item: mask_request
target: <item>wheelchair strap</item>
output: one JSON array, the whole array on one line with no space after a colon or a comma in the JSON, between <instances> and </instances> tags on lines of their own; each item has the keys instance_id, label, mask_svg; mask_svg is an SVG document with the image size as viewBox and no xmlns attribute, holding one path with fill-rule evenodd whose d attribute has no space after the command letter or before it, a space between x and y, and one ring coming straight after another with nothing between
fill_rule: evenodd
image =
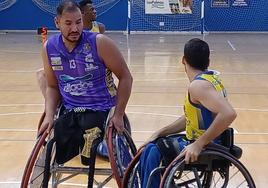
<instances>
[{"instance_id":1,"label":"wheelchair strap","mask_svg":"<svg viewBox=\"0 0 268 188\"><path fill-rule=\"evenodd\" d=\"M168 137L163 137L165 138L160 138L156 140L156 145L160 152L163 158L162 160L163 164L163 165L167 165L180 153L180 149L178 141L174 138Z\"/></svg>"}]
</instances>

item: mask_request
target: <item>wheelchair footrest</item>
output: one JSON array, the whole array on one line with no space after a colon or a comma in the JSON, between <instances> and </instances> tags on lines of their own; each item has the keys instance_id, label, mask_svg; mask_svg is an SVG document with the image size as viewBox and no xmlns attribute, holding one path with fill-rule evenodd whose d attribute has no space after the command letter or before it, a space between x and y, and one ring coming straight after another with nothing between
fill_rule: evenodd
<instances>
[{"instance_id":1,"label":"wheelchair footrest","mask_svg":"<svg viewBox=\"0 0 268 188\"><path fill-rule=\"evenodd\" d=\"M77 167L58 166L56 168L55 166L51 169L51 173L56 173L73 174L88 174L89 168ZM110 175L112 174L112 170L108 168L95 168L95 175Z\"/></svg>"}]
</instances>

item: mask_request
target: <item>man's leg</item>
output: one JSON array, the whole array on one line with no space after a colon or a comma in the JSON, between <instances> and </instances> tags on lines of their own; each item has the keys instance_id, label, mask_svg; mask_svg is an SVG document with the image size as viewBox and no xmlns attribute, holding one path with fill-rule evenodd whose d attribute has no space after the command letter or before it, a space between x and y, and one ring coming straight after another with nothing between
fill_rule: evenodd
<instances>
[{"instance_id":1,"label":"man's leg","mask_svg":"<svg viewBox=\"0 0 268 188\"><path fill-rule=\"evenodd\" d=\"M45 99L47 85L47 83L44 71L44 69L39 69L39 71L38 69L36 73L38 84L42 93Z\"/></svg>"},{"instance_id":2,"label":"man's leg","mask_svg":"<svg viewBox=\"0 0 268 188\"><path fill-rule=\"evenodd\" d=\"M158 149L155 144L149 143L145 148L142 154L141 155L140 160L141 178L142 188L146 188L146 187L151 171L158 167L160 164L161 159L161 155ZM160 176L159 172L158 174L156 173L153 178L152 182L151 187L158 187L160 184Z\"/></svg>"}]
</instances>

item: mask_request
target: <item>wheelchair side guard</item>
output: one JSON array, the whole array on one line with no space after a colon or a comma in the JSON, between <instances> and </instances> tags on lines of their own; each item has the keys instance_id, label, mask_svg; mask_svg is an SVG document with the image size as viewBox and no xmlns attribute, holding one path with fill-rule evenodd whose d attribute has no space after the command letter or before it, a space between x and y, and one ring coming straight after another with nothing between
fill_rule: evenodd
<instances>
[{"instance_id":1,"label":"wheelchair side guard","mask_svg":"<svg viewBox=\"0 0 268 188\"><path fill-rule=\"evenodd\" d=\"M46 139L49 135L50 134L52 127L50 129L46 131L38 138L30 156L25 167L24 172L22 178L21 184L21 188L26 188L28 187L28 183L34 166L36 159L37 161L38 154L42 146L44 146Z\"/></svg>"},{"instance_id":2,"label":"wheelchair side guard","mask_svg":"<svg viewBox=\"0 0 268 188\"><path fill-rule=\"evenodd\" d=\"M130 179L130 176L136 164L139 162L140 158L141 155L145 147L141 147L141 149L140 147L136 154L132 160L129 164L125 172L121 186L118 187L122 188L127 188L128 184L128 180Z\"/></svg>"},{"instance_id":3,"label":"wheelchair side guard","mask_svg":"<svg viewBox=\"0 0 268 188\"><path fill-rule=\"evenodd\" d=\"M38 133L43 122L46 115L45 110L42 114L40 120L39 118L38 126L38 130L37 128L38 132L37 130Z\"/></svg>"},{"instance_id":4,"label":"wheelchair side guard","mask_svg":"<svg viewBox=\"0 0 268 188\"><path fill-rule=\"evenodd\" d=\"M105 123L105 132L107 132L107 130L109 127L108 128L109 122L109 121L113 115L115 110L115 107L112 107L109 112Z\"/></svg>"},{"instance_id":5,"label":"wheelchair side guard","mask_svg":"<svg viewBox=\"0 0 268 188\"><path fill-rule=\"evenodd\" d=\"M108 127L107 134L108 135L107 139L108 149L109 159L114 176L118 185L118 187L121 187L124 173L127 167L132 160L133 156L135 155L137 151L134 143L127 130L125 128L123 134L124 135L118 135L116 129L113 127ZM128 142L124 146L128 147L126 151L129 152L125 154L127 162L120 157L125 157L121 155L122 150L120 151L116 148L120 147L118 145L119 140L120 142L120 136L122 139L121 141L125 141ZM124 160L122 164L121 160ZM123 165L127 165L126 167Z\"/></svg>"},{"instance_id":6,"label":"wheelchair side guard","mask_svg":"<svg viewBox=\"0 0 268 188\"><path fill-rule=\"evenodd\" d=\"M53 126L52 127L48 127L46 131L45 131L40 135L37 138L36 142L33 148L29 158L26 164L22 178L21 185L20 187L22 188L26 188L29 186L27 185L31 177L31 174L33 170L36 159L37 161L38 154L42 146L44 146L46 142L46 140L51 133ZM42 114L40 119L39 120L37 128L37 133L38 133L42 124L46 114L45 111Z\"/></svg>"}]
</instances>

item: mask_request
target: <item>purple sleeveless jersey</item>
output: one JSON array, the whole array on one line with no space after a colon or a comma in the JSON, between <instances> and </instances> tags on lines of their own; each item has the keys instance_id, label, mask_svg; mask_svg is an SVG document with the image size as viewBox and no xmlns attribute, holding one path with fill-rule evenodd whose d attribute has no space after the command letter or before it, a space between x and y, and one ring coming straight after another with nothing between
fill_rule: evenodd
<instances>
[{"instance_id":1,"label":"purple sleeveless jersey","mask_svg":"<svg viewBox=\"0 0 268 188\"><path fill-rule=\"evenodd\" d=\"M84 107L88 109L103 111L109 109L115 105L116 91L116 87L112 76L112 72L107 68L102 60L98 56L96 44L96 37L97 33L83 31L80 42L77 45L70 53L64 45L61 34L54 35L47 41L47 51L49 62L57 79L63 103L66 109L70 109L78 107Z\"/></svg>"}]
</instances>

